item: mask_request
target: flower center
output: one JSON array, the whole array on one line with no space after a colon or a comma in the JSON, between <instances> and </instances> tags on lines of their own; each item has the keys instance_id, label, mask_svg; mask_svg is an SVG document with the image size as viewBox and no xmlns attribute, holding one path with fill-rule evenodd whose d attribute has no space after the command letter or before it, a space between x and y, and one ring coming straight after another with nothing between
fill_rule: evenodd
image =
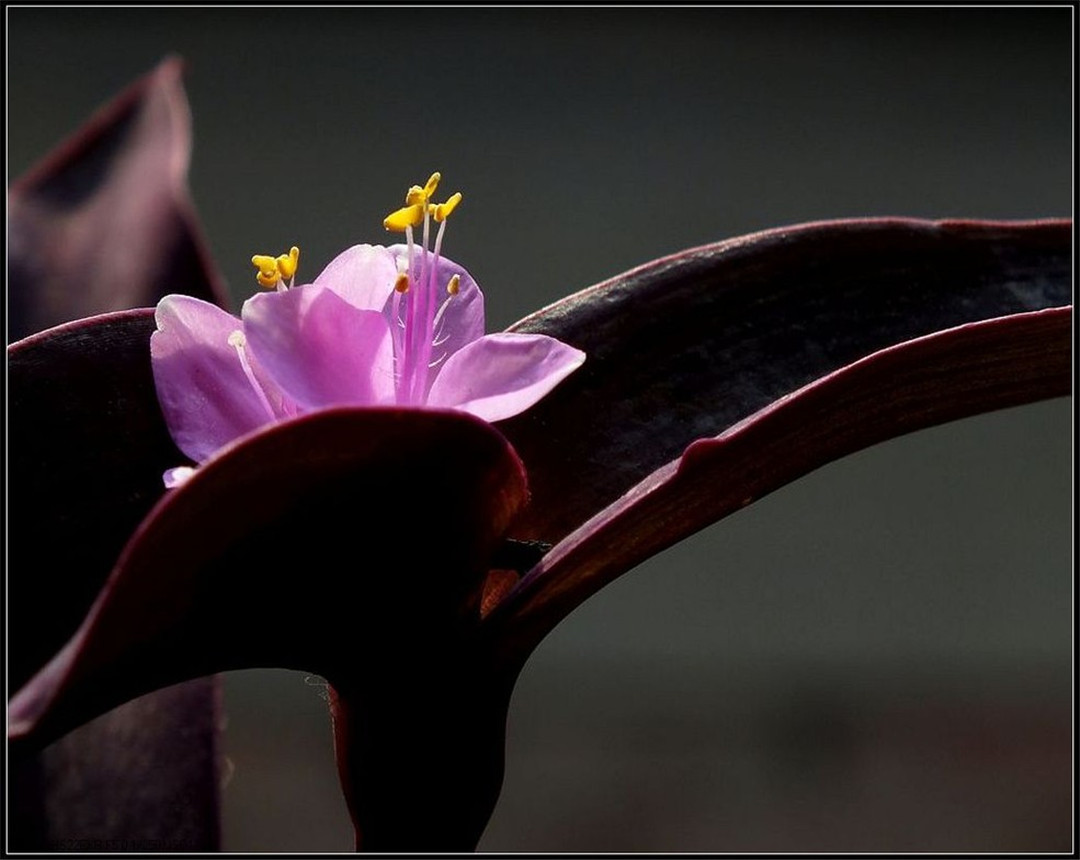
<instances>
[{"instance_id":1,"label":"flower center","mask_svg":"<svg viewBox=\"0 0 1080 860\"><path fill-rule=\"evenodd\" d=\"M445 285L437 283L439 262L448 217L463 199L458 191L441 204L430 202L442 175L435 171L423 187L415 185L406 192L405 205L383 219L386 230L405 233L407 246L405 268L398 276L393 294L391 318L394 324L395 381L397 402L403 404L422 404L426 402L432 369L445 359L445 354L435 355L435 348L444 342L441 327L447 309L459 290L460 278L457 274L450 277ZM439 225L432 250L428 249L432 219ZM422 240L417 250L413 229L422 225Z\"/></svg>"},{"instance_id":2,"label":"flower center","mask_svg":"<svg viewBox=\"0 0 1080 860\"><path fill-rule=\"evenodd\" d=\"M442 243L448 218L463 199L459 191L441 203L434 203L432 199L442 175L435 171L424 186L413 185L406 193L404 206L383 219L386 230L405 233L407 248L406 260L399 260L399 271L391 298L390 315L393 341L396 402L403 405L423 405L427 398L433 369L446 359L445 352L436 354L436 349L448 340L442 331L446 313L459 291L460 276L454 273L444 284L438 283ZM277 256L255 254L250 260L257 270L256 279L261 287L282 292L293 287L300 251L295 245L288 253ZM271 417L273 413L265 393L256 380L244 351L243 333L236 331L228 340L236 350L245 373ZM433 246L429 249L432 220L438 225ZM422 240L415 241L414 228L422 226Z\"/></svg>"}]
</instances>

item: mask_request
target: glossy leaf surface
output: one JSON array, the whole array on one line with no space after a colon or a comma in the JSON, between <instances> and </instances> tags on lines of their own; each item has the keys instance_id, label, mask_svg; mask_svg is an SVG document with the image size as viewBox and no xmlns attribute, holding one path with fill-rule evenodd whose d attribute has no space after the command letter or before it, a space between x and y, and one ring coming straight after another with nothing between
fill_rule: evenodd
<instances>
[{"instance_id":1,"label":"glossy leaf surface","mask_svg":"<svg viewBox=\"0 0 1080 860\"><path fill-rule=\"evenodd\" d=\"M115 99L8 189L8 334L13 339L86 315L152 304L168 291L181 290L221 303L225 295L221 278L205 250L187 188L191 122L178 60L170 58ZM154 418L127 401L109 404L131 414L109 414L79 439L79 450L49 450L40 428L65 419L87 423L63 398L83 389L90 397L80 405L108 409L104 401L92 402L109 378L89 379L80 365L56 374L16 374L12 384L11 476L21 491L10 512L9 593L17 610L9 614L12 688L25 680L76 630L128 536L161 491L145 476L136 477L111 443L129 444L136 454L172 446L147 426ZM218 681L206 680L150 695L80 729L12 772L11 842L28 850L116 848L137 849L212 850L219 846L217 720ZM30 406L20 381L44 386L43 398ZM56 356L47 350L35 354L48 365ZM35 359L23 351L13 363ZM41 408L50 391L59 396Z\"/></svg>"},{"instance_id":2,"label":"glossy leaf surface","mask_svg":"<svg viewBox=\"0 0 1080 860\"><path fill-rule=\"evenodd\" d=\"M879 350L963 324L1071 303L1070 222L934 222L905 219L867 219L792 226L724 241L657 260L571 296L520 321L511 330L550 334L587 352L586 364L533 410L500 425L529 468L533 502L513 535L554 543L664 465L675 460L695 440L715 436L797 390Z\"/></svg>"},{"instance_id":3,"label":"glossy leaf surface","mask_svg":"<svg viewBox=\"0 0 1080 860\"><path fill-rule=\"evenodd\" d=\"M136 310L71 323L16 343L8 351L9 444L11 452L9 479L15 502L9 511L9 597L15 610L9 617L11 687L16 690L72 636L92 604L130 536L164 492L160 472L185 460L168 436L156 398L146 347L154 325L152 310Z\"/></svg>"},{"instance_id":4,"label":"glossy leaf surface","mask_svg":"<svg viewBox=\"0 0 1080 860\"><path fill-rule=\"evenodd\" d=\"M191 117L181 82L182 63L170 58L118 96L9 189L8 214L9 337L14 340L73 319L121 309L151 305L169 292L180 292L220 303L226 299L221 278L206 252L187 187L187 173L191 149Z\"/></svg>"},{"instance_id":5,"label":"glossy leaf surface","mask_svg":"<svg viewBox=\"0 0 1080 860\"><path fill-rule=\"evenodd\" d=\"M912 430L998 408L1069 393L1071 309L1066 307L1020 314L962 326L887 348L811 383L746 418L717 437L695 441L679 459L659 469L558 544L523 579L490 620L508 655L518 649L527 654L553 626L596 590L657 552L833 459Z\"/></svg>"},{"instance_id":6,"label":"glossy leaf surface","mask_svg":"<svg viewBox=\"0 0 1080 860\"><path fill-rule=\"evenodd\" d=\"M201 468L195 477L163 498L133 536L80 631L10 703L9 736L21 737L33 732L37 740L58 736L85 720L141 693L186 679L234 668L264 666L304 668L335 682L385 670L398 654L412 655L435 647L475 612L487 560L525 497L524 474L510 447L489 425L460 413L339 409L320 412L246 437Z\"/></svg>"},{"instance_id":7,"label":"glossy leaf surface","mask_svg":"<svg viewBox=\"0 0 1080 860\"><path fill-rule=\"evenodd\" d=\"M596 589L658 550L833 458L910 430L969 414L1069 392L1069 224L1000 224L861 221L788 228L696 250L643 267L543 310L515 328L554 335L589 353L583 369L527 414L499 425L523 454L535 489L531 504L513 521L524 497L518 461L501 436L474 419L443 413L334 410L247 437L157 508L134 536L81 635L19 696L14 731L52 736L143 689L226 667L281 665L321 672L335 685L334 715L341 773L363 846L373 849L462 849L475 844L498 794L506 703L518 670L542 635ZM150 320L144 311L80 324L16 346L26 378L85 358L89 378L115 365L113 402L128 392L148 416L145 355ZM126 448L122 427L97 432L96 396L45 422L39 449L94 433L95 444L125 452L133 484L159 473L170 450ZM510 537L558 542L515 587L505 559L521 572L535 547L499 544L508 527ZM297 587L331 595L316 623L296 611ZM94 356L99 341L78 336L93 325L130 351L127 359ZM27 398L62 399L59 388L26 384ZM336 560L352 553L359 565L342 578ZM398 559L384 575L371 558ZM348 513L351 499L363 499L354 519Z\"/></svg>"}]
</instances>

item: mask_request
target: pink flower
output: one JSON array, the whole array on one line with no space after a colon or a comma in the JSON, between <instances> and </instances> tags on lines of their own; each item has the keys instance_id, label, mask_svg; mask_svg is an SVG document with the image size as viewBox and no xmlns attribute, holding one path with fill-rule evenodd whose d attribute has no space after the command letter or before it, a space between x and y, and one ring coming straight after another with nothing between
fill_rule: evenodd
<instances>
[{"instance_id":1,"label":"pink flower","mask_svg":"<svg viewBox=\"0 0 1080 860\"><path fill-rule=\"evenodd\" d=\"M461 199L458 193L441 205L428 202L439 177L436 173L423 189L413 186L406 198L408 206L385 219L388 229L403 229L409 242L391 247L356 245L337 256L310 285L291 287L299 251L279 257L254 257L260 284L274 289L246 300L239 320L211 303L171 294L158 303L151 352L156 388L168 427L179 449L200 464L231 441L266 425L332 406L401 406L461 410L491 422L508 418L529 408L584 362L585 353L549 336L511 333L484 335L483 295L468 271L440 254L447 216ZM166 471L166 486L174 486L192 473L189 467ZM440 224L433 250L427 248L431 219ZM413 240L412 227L423 223L425 236L419 247Z\"/></svg>"}]
</instances>

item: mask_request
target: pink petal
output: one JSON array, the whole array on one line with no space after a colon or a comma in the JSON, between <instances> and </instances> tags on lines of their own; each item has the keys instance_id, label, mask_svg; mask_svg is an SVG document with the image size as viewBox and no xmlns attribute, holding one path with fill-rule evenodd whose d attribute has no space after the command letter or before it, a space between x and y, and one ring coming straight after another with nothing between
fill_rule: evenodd
<instances>
[{"instance_id":1,"label":"pink petal","mask_svg":"<svg viewBox=\"0 0 1080 860\"><path fill-rule=\"evenodd\" d=\"M274 415L269 414L259 394L250 383L234 347L229 344L230 335L242 327L239 320L212 304L188 296L169 295L158 304L155 316L157 327L150 340L152 367L159 400L170 432L179 449L197 462L202 462L228 442L278 418L287 417L296 410L254 360L249 357L254 373L271 405Z\"/></svg>"},{"instance_id":2,"label":"pink petal","mask_svg":"<svg viewBox=\"0 0 1080 860\"><path fill-rule=\"evenodd\" d=\"M253 353L283 389L303 407L320 408L335 405L373 405L393 402L394 383L392 342L387 321L380 312L358 309L327 286L311 285L282 292L258 294L247 301L243 308L244 331Z\"/></svg>"},{"instance_id":3,"label":"pink petal","mask_svg":"<svg viewBox=\"0 0 1080 860\"><path fill-rule=\"evenodd\" d=\"M440 306L449 298L445 287L455 273L460 277L458 293L449 300L434 339L439 345L434 347L432 355L433 361L443 355L451 355L484 335L485 318L484 313L484 297L472 276L461 266L445 257L441 257L435 275L435 288L436 300ZM387 250L397 259L399 268L404 271L407 266L407 245L394 245ZM414 254L419 261L420 253L417 248Z\"/></svg>"},{"instance_id":4,"label":"pink petal","mask_svg":"<svg viewBox=\"0 0 1080 860\"><path fill-rule=\"evenodd\" d=\"M428 406L457 408L489 421L496 421L516 415L534 404L584 362L585 353L548 336L501 333L483 337L462 348L448 359L433 383L428 400Z\"/></svg>"},{"instance_id":5,"label":"pink petal","mask_svg":"<svg viewBox=\"0 0 1080 860\"><path fill-rule=\"evenodd\" d=\"M385 247L362 244L351 247L334 258L315 280L314 284L328 288L358 309L382 311L393 290L398 271L394 258Z\"/></svg>"}]
</instances>

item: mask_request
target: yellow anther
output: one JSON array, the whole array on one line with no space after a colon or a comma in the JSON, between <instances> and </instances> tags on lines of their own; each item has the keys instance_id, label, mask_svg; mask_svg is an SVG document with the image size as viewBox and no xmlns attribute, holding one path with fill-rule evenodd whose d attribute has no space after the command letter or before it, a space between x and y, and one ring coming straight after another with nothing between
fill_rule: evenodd
<instances>
[{"instance_id":1,"label":"yellow anther","mask_svg":"<svg viewBox=\"0 0 1080 860\"><path fill-rule=\"evenodd\" d=\"M291 280L295 275L298 266L299 248L293 245L287 255L281 255L276 258L277 269L283 280Z\"/></svg>"},{"instance_id":2,"label":"yellow anther","mask_svg":"<svg viewBox=\"0 0 1080 860\"><path fill-rule=\"evenodd\" d=\"M266 255L254 255L251 259L252 264L260 270L256 276L258 283L264 287L271 288L275 287L280 278L278 270L277 260L274 257Z\"/></svg>"},{"instance_id":3,"label":"yellow anther","mask_svg":"<svg viewBox=\"0 0 1080 860\"><path fill-rule=\"evenodd\" d=\"M449 281L447 285L447 293L452 296L457 295L459 291L460 275L454 274Z\"/></svg>"},{"instance_id":4,"label":"yellow anther","mask_svg":"<svg viewBox=\"0 0 1080 860\"><path fill-rule=\"evenodd\" d=\"M427 204L436 189L441 178L440 172L433 172L424 187L414 185L409 188L406 195L405 201L408 206Z\"/></svg>"},{"instance_id":5,"label":"yellow anther","mask_svg":"<svg viewBox=\"0 0 1080 860\"><path fill-rule=\"evenodd\" d=\"M433 195L441 179L441 174L436 171L431 174L423 190L428 200Z\"/></svg>"},{"instance_id":6,"label":"yellow anther","mask_svg":"<svg viewBox=\"0 0 1080 860\"><path fill-rule=\"evenodd\" d=\"M228 336L228 344L235 348L244 348L246 345L246 338L241 330L235 330Z\"/></svg>"},{"instance_id":7,"label":"yellow anther","mask_svg":"<svg viewBox=\"0 0 1080 860\"><path fill-rule=\"evenodd\" d=\"M455 194L444 203L435 205L429 201L436 190L441 179L441 174L436 171L429 178L423 187L416 185L411 186L405 196L406 206L388 215L384 220L384 227L389 231L404 232L407 228L417 226L424 221L426 215L433 215L436 221L444 221L458 204L462 196L460 192Z\"/></svg>"},{"instance_id":8,"label":"yellow anther","mask_svg":"<svg viewBox=\"0 0 1080 860\"><path fill-rule=\"evenodd\" d=\"M265 255L254 255L251 259L252 264L259 270L256 276L258 283L265 288L275 288L284 280L291 280L294 276L298 267L299 249L293 246L287 255L283 254L276 257Z\"/></svg>"},{"instance_id":9,"label":"yellow anther","mask_svg":"<svg viewBox=\"0 0 1080 860\"><path fill-rule=\"evenodd\" d=\"M433 206L433 217L438 223L446 220L462 199L462 194L457 192L449 198L443 203Z\"/></svg>"},{"instance_id":10,"label":"yellow anther","mask_svg":"<svg viewBox=\"0 0 1080 860\"><path fill-rule=\"evenodd\" d=\"M404 207L388 215L384 220L384 226L388 231L403 232L408 227L416 226L423 221L425 207L422 203Z\"/></svg>"},{"instance_id":11,"label":"yellow anther","mask_svg":"<svg viewBox=\"0 0 1080 860\"><path fill-rule=\"evenodd\" d=\"M409 287L409 279L407 273L402 272L398 275L394 285L395 292L404 293L408 291Z\"/></svg>"}]
</instances>

